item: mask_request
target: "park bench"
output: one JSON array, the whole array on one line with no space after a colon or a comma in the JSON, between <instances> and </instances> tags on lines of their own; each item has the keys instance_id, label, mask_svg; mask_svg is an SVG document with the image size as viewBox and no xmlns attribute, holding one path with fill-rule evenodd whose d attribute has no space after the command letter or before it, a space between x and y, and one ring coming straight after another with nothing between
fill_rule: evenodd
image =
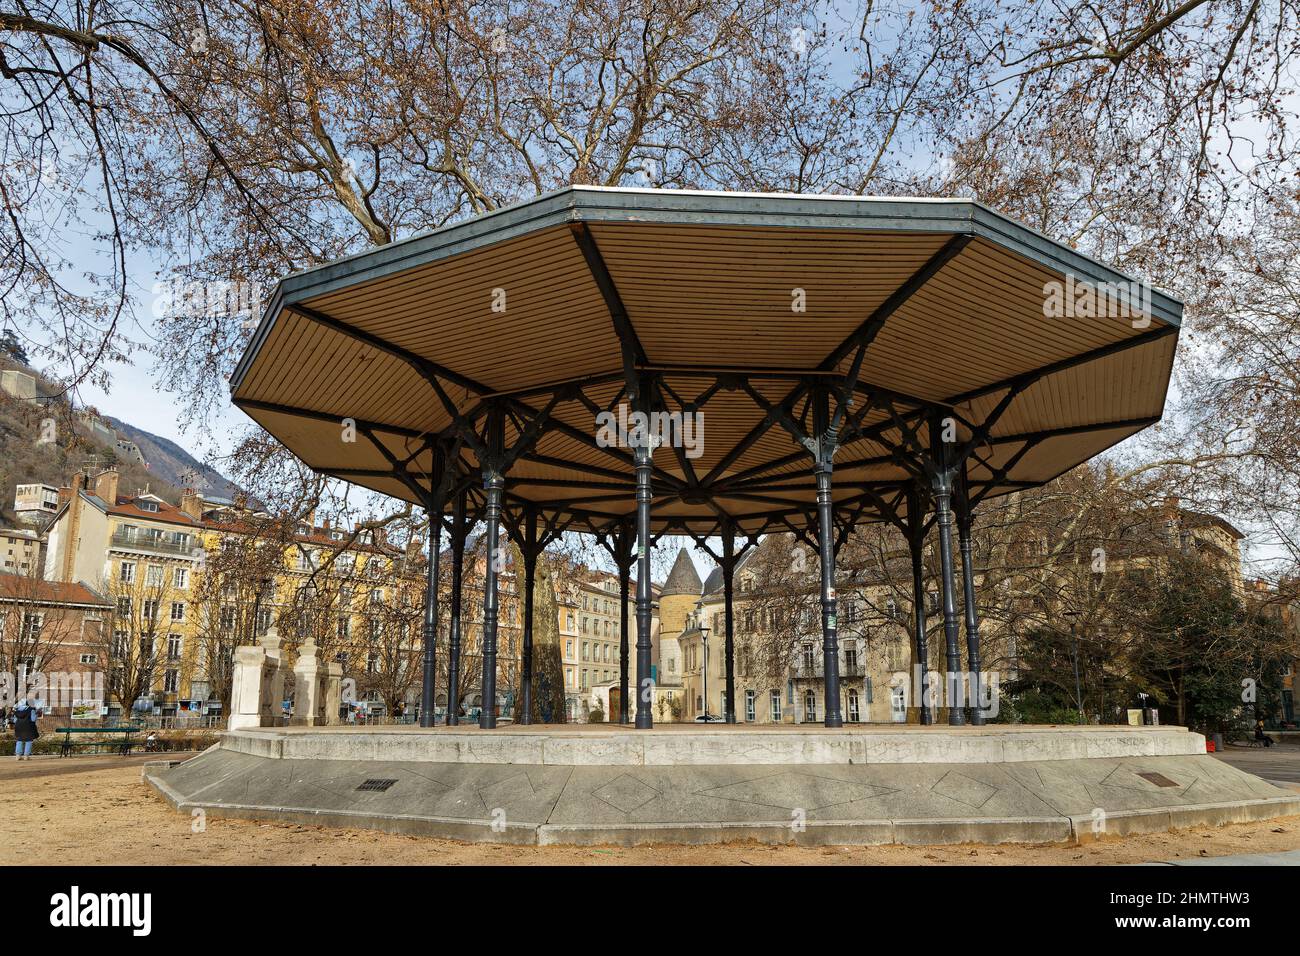
<instances>
[{"instance_id":1,"label":"park bench","mask_svg":"<svg viewBox=\"0 0 1300 956\"><path fill-rule=\"evenodd\" d=\"M56 728L56 732L65 735L60 747L60 756L70 756L74 750L95 748L93 752L98 753L102 752L101 748L107 747L113 752L128 755L134 742L133 735L138 732L138 728L127 726L114 726L110 727L70 727ZM96 739L74 740L72 735L92 734L97 735Z\"/></svg>"}]
</instances>

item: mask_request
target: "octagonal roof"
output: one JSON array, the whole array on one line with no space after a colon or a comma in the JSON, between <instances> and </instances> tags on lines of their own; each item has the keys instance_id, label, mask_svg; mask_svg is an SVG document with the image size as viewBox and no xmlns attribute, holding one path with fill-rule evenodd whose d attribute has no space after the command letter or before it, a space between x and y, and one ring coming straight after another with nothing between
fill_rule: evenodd
<instances>
[{"instance_id":1,"label":"octagonal roof","mask_svg":"<svg viewBox=\"0 0 1300 956\"><path fill-rule=\"evenodd\" d=\"M972 452L966 475L975 496L984 497L1044 483L1160 419L1183 307L1176 301L973 201L572 187L289 276L279 283L232 379L232 401L316 470L413 502L435 466L429 440L478 423L487 404L506 404L506 445L533 438L507 471L507 507L531 506L591 529L626 520L634 511L632 453L597 441L597 416L623 403L628 372L652 376L659 409L698 414L703 433L697 447L661 447L655 455L655 528L712 532L724 519L749 532L806 516L816 500L810 458L791 431L810 428L817 381L848 385L855 402L844 418L834 480L839 513L868 519L897 504L914 476L908 449L927 446L933 422L950 421ZM453 453L468 475L480 467L471 447Z\"/></svg>"}]
</instances>

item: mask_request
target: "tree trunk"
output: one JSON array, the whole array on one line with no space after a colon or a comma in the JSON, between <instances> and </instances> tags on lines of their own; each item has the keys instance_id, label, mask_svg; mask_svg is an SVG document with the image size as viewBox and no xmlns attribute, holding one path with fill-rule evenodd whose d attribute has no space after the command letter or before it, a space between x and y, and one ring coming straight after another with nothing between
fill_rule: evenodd
<instances>
[{"instance_id":1,"label":"tree trunk","mask_svg":"<svg viewBox=\"0 0 1300 956\"><path fill-rule=\"evenodd\" d=\"M562 645L559 628L558 609L551 566L544 552L537 560L533 609L533 671L532 720L536 723L565 723L565 691L562 661ZM516 696L516 721L522 702L522 693Z\"/></svg>"}]
</instances>

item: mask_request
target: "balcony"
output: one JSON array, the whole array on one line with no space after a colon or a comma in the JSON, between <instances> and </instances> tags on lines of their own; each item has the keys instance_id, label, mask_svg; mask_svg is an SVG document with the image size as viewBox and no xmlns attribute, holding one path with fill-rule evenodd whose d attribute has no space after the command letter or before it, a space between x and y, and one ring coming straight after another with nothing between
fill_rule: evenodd
<instances>
[{"instance_id":1,"label":"balcony","mask_svg":"<svg viewBox=\"0 0 1300 956\"><path fill-rule=\"evenodd\" d=\"M824 661L819 657L810 663L800 659L791 668L791 674L796 679L820 679L824 677ZM839 675L841 679L848 678L862 678L866 672L864 663L848 664L841 662L839 668Z\"/></svg>"},{"instance_id":2,"label":"balcony","mask_svg":"<svg viewBox=\"0 0 1300 956\"><path fill-rule=\"evenodd\" d=\"M812 661L799 660L792 666L792 673L795 678L812 679L821 679L824 675L824 661L819 657Z\"/></svg>"},{"instance_id":3,"label":"balcony","mask_svg":"<svg viewBox=\"0 0 1300 956\"><path fill-rule=\"evenodd\" d=\"M188 539L183 543L157 536L134 534L125 534L119 531L111 535L110 548L122 549L192 558L197 546L193 539Z\"/></svg>"}]
</instances>

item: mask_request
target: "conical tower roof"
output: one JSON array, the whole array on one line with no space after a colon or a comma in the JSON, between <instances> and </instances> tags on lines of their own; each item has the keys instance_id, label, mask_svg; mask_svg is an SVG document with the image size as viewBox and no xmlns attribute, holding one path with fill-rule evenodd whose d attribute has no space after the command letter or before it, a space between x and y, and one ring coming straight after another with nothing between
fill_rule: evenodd
<instances>
[{"instance_id":1,"label":"conical tower roof","mask_svg":"<svg viewBox=\"0 0 1300 956\"><path fill-rule=\"evenodd\" d=\"M661 592L661 596L687 594L698 597L702 592L702 583L687 549L683 547L679 551L671 570Z\"/></svg>"}]
</instances>

